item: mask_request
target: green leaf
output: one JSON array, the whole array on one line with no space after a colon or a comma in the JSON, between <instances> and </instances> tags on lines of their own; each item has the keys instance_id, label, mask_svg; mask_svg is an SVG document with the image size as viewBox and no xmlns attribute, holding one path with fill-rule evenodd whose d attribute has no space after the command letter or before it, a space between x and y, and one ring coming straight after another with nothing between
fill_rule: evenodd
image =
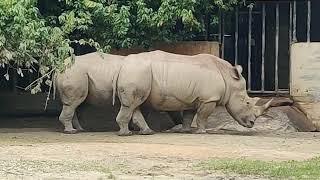
<instances>
[{"instance_id":1,"label":"green leaf","mask_svg":"<svg viewBox=\"0 0 320 180\"><path fill-rule=\"evenodd\" d=\"M4 76L7 81L9 81L10 78L8 73L7 72Z\"/></svg>"},{"instance_id":2,"label":"green leaf","mask_svg":"<svg viewBox=\"0 0 320 180\"><path fill-rule=\"evenodd\" d=\"M48 79L48 80L45 81L45 84L49 86L53 85L52 84L52 81Z\"/></svg>"},{"instance_id":3,"label":"green leaf","mask_svg":"<svg viewBox=\"0 0 320 180\"><path fill-rule=\"evenodd\" d=\"M80 39L79 42L80 45L84 45L86 42L84 39Z\"/></svg>"}]
</instances>

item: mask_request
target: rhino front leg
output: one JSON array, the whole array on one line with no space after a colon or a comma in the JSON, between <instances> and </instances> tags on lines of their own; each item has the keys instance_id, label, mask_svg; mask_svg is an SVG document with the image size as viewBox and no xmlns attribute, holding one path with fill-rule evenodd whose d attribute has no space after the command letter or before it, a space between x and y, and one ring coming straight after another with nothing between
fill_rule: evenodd
<instances>
[{"instance_id":1,"label":"rhino front leg","mask_svg":"<svg viewBox=\"0 0 320 180\"><path fill-rule=\"evenodd\" d=\"M146 122L139 108L138 108L134 111L132 119L134 124L136 124L140 129L140 130L139 134L144 135L149 135L154 134L154 131L150 129L150 128Z\"/></svg>"},{"instance_id":2,"label":"rhino front leg","mask_svg":"<svg viewBox=\"0 0 320 180\"><path fill-rule=\"evenodd\" d=\"M213 111L216 105L216 102L208 102L210 103L205 103L201 104L199 108L198 107L197 116L197 120L196 118L197 125L197 129L195 133L198 134L202 134L206 133L205 126L206 128L207 120L208 118Z\"/></svg>"},{"instance_id":3,"label":"rhino front leg","mask_svg":"<svg viewBox=\"0 0 320 180\"><path fill-rule=\"evenodd\" d=\"M187 110L185 111L184 112L183 117L182 128L180 132L184 133L189 132L191 132L191 125L195 114L194 110Z\"/></svg>"},{"instance_id":4,"label":"rhino front leg","mask_svg":"<svg viewBox=\"0 0 320 180\"><path fill-rule=\"evenodd\" d=\"M174 118L175 116L179 121L180 122L175 124L177 125L168 130L167 131L167 132L171 132L175 133L177 132L182 133L191 132L191 126L195 113L195 111L193 110L186 110L184 111L182 116L180 112L178 112L174 111L169 113L170 116L173 120L172 114L170 115L170 113L175 113L174 114ZM177 122L176 120L175 122Z\"/></svg>"},{"instance_id":5,"label":"rhino front leg","mask_svg":"<svg viewBox=\"0 0 320 180\"><path fill-rule=\"evenodd\" d=\"M117 122L120 128L119 132L118 133L119 136L128 136L132 135L132 133L129 129L129 123L131 119L133 112L131 108L121 105L120 111L119 112L116 118L116 122Z\"/></svg>"},{"instance_id":6,"label":"rhino front leg","mask_svg":"<svg viewBox=\"0 0 320 180\"><path fill-rule=\"evenodd\" d=\"M64 125L65 129L64 128L64 133L71 134L73 134L77 132L77 130L73 128L72 121L73 117L75 113L75 108L72 106L67 105L63 105L63 108L61 113L59 117L59 121Z\"/></svg>"}]
</instances>

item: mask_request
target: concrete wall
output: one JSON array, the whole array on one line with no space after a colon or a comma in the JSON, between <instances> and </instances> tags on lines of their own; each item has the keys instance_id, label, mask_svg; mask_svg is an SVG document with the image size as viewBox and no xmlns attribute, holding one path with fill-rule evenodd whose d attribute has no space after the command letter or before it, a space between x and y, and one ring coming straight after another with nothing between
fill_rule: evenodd
<instances>
[{"instance_id":1,"label":"concrete wall","mask_svg":"<svg viewBox=\"0 0 320 180\"><path fill-rule=\"evenodd\" d=\"M296 43L292 45L291 52L291 75L292 79L290 87L290 92L292 96L296 101L311 102L320 102L320 47L320 43Z\"/></svg>"},{"instance_id":2,"label":"concrete wall","mask_svg":"<svg viewBox=\"0 0 320 180\"><path fill-rule=\"evenodd\" d=\"M147 51L156 50L162 50L168 52L179 54L188 55L194 55L203 53L212 54L218 56L219 56L219 44L218 42L200 41L183 41L185 42L169 43L156 43L150 48L149 49L137 48L126 49L114 50L111 51L112 54L125 55Z\"/></svg>"},{"instance_id":3,"label":"concrete wall","mask_svg":"<svg viewBox=\"0 0 320 180\"><path fill-rule=\"evenodd\" d=\"M312 123L320 130L320 75L320 43L294 43L291 48L291 73L290 94L299 107L307 116Z\"/></svg>"}]
</instances>

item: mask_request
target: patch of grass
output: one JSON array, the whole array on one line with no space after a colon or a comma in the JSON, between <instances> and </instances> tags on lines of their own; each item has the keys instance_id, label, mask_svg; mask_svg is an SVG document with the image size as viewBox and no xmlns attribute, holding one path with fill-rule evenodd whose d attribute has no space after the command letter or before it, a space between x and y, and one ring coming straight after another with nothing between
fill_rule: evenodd
<instances>
[{"instance_id":1,"label":"patch of grass","mask_svg":"<svg viewBox=\"0 0 320 180\"><path fill-rule=\"evenodd\" d=\"M211 160L197 164L195 168L199 170L204 170L221 171L225 173L234 173L244 175L251 175L271 177L279 178L302 179L320 179L320 157L316 157L305 161L286 161L280 162L255 160L241 159L217 159Z\"/></svg>"}]
</instances>

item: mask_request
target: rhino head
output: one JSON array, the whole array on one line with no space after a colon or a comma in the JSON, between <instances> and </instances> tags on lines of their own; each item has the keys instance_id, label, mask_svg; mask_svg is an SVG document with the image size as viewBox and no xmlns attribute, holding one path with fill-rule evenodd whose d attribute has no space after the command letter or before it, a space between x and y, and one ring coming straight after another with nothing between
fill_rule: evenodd
<instances>
[{"instance_id":1,"label":"rhino head","mask_svg":"<svg viewBox=\"0 0 320 180\"><path fill-rule=\"evenodd\" d=\"M236 121L241 125L248 128L252 128L257 117L261 116L269 107L272 101L272 99L270 100L266 103L260 106L256 105L260 98L252 98L248 96L246 88L246 82L242 75L241 76L242 71L242 67L238 65L236 65L233 69L231 73L231 75L229 87L230 94L228 102L226 104L226 108L227 110Z\"/></svg>"}]
</instances>

